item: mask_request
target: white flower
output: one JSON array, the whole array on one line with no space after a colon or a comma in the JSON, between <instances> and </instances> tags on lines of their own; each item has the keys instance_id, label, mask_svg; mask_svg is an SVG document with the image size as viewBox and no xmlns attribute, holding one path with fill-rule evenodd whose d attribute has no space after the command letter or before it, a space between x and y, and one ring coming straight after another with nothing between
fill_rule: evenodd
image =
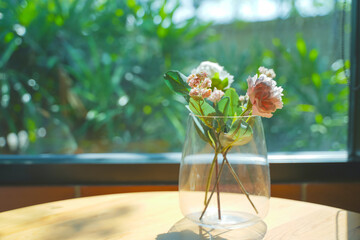
<instances>
[{"instance_id":1,"label":"white flower","mask_svg":"<svg viewBox=\"0 0 360 240\"><path fill-rule=\"evenodd\" d=\"M276 75L273 69L268 69L262 66L258 68L258 70L260 74L263 74L267 76L267 77L274 78L276 77Z\"/></svg>"},{"instance_id":2,"label":"white flower","mask_svg":"<svg viewBox=\"0 0 360 240\"><path fill-rule=\"evenodd\" d=\"M209 61L204 61L195 69L192 70L191 74L193 74L206 73L209 78L212 79L215 75L217 72L219 75L219 77L221 81L222 81L227 78L228 78L228 84L224 89L228 89L234 80L234 77L224 70L224 67L220 66L218 63L214 63Z\"/></svg>"},{"instance_id":3,"label":"white flower","mask_svg":"<svg viewBox=\"0 0 360 240\"><path fill-rule=\"evenodd\" d=\"M223 96L224 94L224 92L215 88L214 89L214 90L208 98L211 101L215 103L219 102Z\"/></svg>"}]
</instances>

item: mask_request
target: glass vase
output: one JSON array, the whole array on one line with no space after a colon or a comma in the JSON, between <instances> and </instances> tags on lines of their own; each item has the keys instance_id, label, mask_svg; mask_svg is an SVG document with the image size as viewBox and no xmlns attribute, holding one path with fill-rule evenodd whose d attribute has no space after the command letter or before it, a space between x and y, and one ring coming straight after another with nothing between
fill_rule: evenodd
<instances>
[{"instance_id":1,"label":"glass vase","mask_svg":"<svg viewBox=\"0 0 360 240\"><path fill-rule=\"evenodd\" d=\"M265 217L268 211L270 195L270 177L266 146L261 118L257 116L241 116L235 117L213 116L202 117L190 114L188 118L187 132L182 154L179 179L180 208L184 216L194 222L204 227L232 229L248 226L256 223Z\"/></svg>"}]
</instances>

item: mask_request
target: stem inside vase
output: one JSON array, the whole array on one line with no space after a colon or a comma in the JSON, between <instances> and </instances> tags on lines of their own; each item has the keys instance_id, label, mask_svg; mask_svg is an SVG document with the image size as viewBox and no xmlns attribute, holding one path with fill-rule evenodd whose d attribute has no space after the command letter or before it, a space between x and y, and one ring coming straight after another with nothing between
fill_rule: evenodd
<instances>
[{"instance_id":1,"label":"stem inside vase","mask_svg":"<svg viewBox=\"0 0 360 240\"><path fill-rule=\"evenodd\" d=\"M221 220L221 212L220 201L220 197L219 184L216 185L217 196L217 200L218 214L218 219ZM217 159L215 164L216 168L216 180L219 176L219 169L218 162Z\"/></svg>"},{"instance_id":2,"label":"stem inside vase","mask_svg":"<svg viewBox=\"0 0 360 240\"><path fill-rule=\"evenodd\" d=\"M220 196L219 187L219 185L224 165L227 165L231 173L240 187L241 190L246 196L251 205L254 209L257 215L258 211L254 204L250 198L250 196L241 182L235 171L229 162L227 158L227 155L228 151L232 148L227 148L223 154L223 160L219 172L218 169L218 160L215 156L214 161L216 158L215 166L216 170L216 179L215 184L209 197L209 199L205 199L206 203L203 211L199 219L201 221L208 207L216 188L217 193L217 197L218 217L220 221L221 219ZM207 190L206 192L206 197L207 195Z\"/></svg>"}]
</instances>

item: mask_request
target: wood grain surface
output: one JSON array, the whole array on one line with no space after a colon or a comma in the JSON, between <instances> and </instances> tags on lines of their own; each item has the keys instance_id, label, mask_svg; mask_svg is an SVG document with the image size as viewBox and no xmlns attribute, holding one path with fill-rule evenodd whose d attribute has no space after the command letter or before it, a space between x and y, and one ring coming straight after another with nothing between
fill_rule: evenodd
<instances>
[{"instance_id":1,"label":"wood grain surface","mask_svg":"<svg viewBox=\"0 0 360 240\"><path fill-rule=\"evenodd\" d=\"M134 193L107 195L74 199L38 205L0 213L0 240L43 240L82 239L86 240L113 239L163 239L196 239L193 237L183 238L167 232L183 217L180 211L177 192L146 192L142 193ZM272 198L270 202L270 211L264 221L268 227L264 240L277 239L286 239L347 240L360 240L360 214L326 206L284 199ZM215 239L229 239L219 237Z\"/></svg>"}]
</instances>

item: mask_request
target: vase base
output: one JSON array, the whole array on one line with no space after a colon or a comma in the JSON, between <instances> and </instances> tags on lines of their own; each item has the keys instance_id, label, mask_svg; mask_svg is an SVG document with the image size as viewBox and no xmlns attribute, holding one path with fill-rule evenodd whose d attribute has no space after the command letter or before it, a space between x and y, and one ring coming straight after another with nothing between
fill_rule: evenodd
<instances>
[{"instance_id":1,"label":"vase base","mask_svg":"<svg viewBox=\"0 0 360 240\"><path fill-rule=\"evenodd\" d=\"M267 225L261 220L251 225L243 226L241 228L233 229L218 229L203 227L186 218L183 218L175 224L171 228L168 233L163 236L165 238L156 238L160 240L164 239L181 239L204 240L217 240L230 239L234 240L238 239L245 240L258 240L263 239L266 233L267 229Z\"/></svg>"},{"instance_id":2,"label":"vase base","mask_svg":"<svg viewBox=\"0 0 360 240\"><path fill-rule=\"evenodd\" d=\"M262 219L252 214L243 212L234 212L222 211L221 221L218 217L217 211L208 211L203 217L200 221L201 212L199 212L187 215L186 218L202 226L207 228L220 229L234 229L247 227L252 225L256 223Z\"/></svg>"}]
</instances>

